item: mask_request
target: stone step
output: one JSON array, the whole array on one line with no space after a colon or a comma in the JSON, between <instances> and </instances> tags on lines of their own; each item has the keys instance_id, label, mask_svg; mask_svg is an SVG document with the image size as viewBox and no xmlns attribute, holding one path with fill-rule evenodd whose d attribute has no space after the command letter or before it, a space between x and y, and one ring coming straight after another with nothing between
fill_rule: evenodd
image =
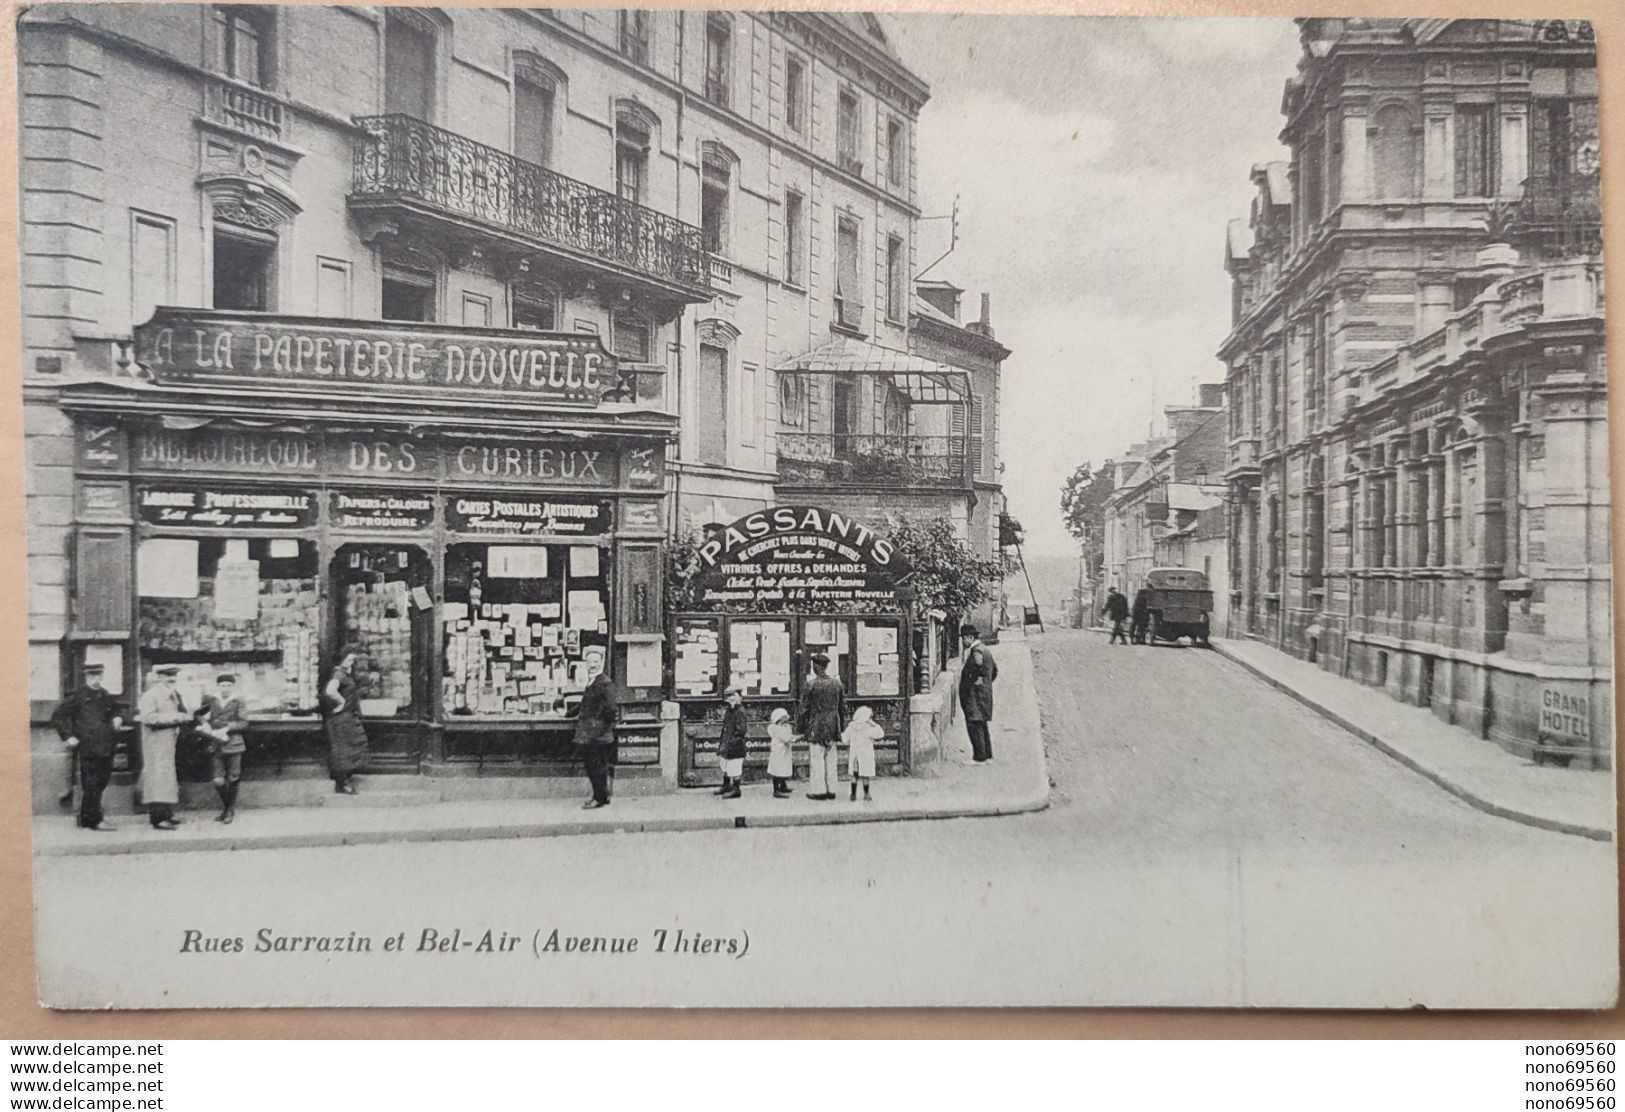
<instances>
[{"instance_id":1,"label":"stone step","mask_svg":"<svg viewBox=\"0 0 1625 1112\"><path fill-rule=\"evenodd\" d=\"M329 789L322 800L322 806L352 808L360 807L373 808L412 807L442 802L442 796L438 792L413 788L370 788L363 782L358 787L358 793L354 795L335 792Z\"/></svg>"}]
</instances>

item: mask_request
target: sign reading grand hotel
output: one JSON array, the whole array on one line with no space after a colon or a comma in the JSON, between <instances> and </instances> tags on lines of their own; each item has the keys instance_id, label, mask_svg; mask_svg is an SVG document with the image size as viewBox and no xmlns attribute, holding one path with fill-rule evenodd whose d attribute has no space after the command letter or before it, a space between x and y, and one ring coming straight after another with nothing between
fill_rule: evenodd
<instances>
[{"instance_id":1,"label":"sign reading grand hotel","mask_svg":"<svg viewBox=\"0 0 1625 1112\"><path fill-rule=\"evenodd\" d=\"M520 401L596 406L618 382L617 362L595 335L571 333L521 333L503 330L459 328L407 322L382 323L160 307L150 321L136 328L137 360L161 382L253 383L267 382L352 391L450 393L506 403Z\"/></svg>"},{"instance_id":2,"label":"sign reading grand hotel","mask_svg":"<svg viewBox=\"0 0 1625 1112\"><path fill-rule=\"evenodd\" d=\"M844 607L897 607L897 588L911 572L890 541L866 524L827 509L802 506L779 506L745 515L705 542L698 551L700 570L696 603L704 609L743 606L765 610Z\"/></svg>"}]
</instances>

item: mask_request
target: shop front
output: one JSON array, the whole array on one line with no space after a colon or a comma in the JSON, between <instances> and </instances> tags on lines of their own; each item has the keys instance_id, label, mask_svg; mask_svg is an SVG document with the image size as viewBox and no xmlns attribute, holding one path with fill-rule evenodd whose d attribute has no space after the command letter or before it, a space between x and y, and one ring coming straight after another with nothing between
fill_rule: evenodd
<instances>
[{"instance_id":1,"label":"shop front","mask_svg":"<svg viewBox=\"0 0 1625 1112\"><path fill-rule=\"evenodd\" d=\"M490 332L165 310L138 334L139 378L63 393L76 422L75 610L65 665L98 659L130 687L140 687L156 664L181 664L183 694L196 701L223 671L235 674L251 716L249 774L275 774L326 758L318 695L337 647L357 647L355 671L374 770L543 774L568 770L573 712L592 673L607 666L624 693L622 763L658 766L663 628L660 614L665 452L674 421L645 399L593 336ZM387 347L393 377L380 388L355 373L357 346L374 372ZM328 369L349 368L349 379L301 380L325 348ZM499 396L490 396L491 368L509 367Z\"/></svg>"},{"instance_id":2,"label":"shop front","mask_svg":"<svg viewBox=\"0 0 1625 1112\"><path fill-rule=\"evenodd\" d=\"M880 773L906 772L910 766L909 699L913 640L906 598L909 568L884 534L841 513L810 506L778 506L755 512L715 531L699 549L686 610L671 615L670 630L673 695L679 707L678 779L686 787L720 781L718 741L726 691L737 688L742 694L749 725L747 770L766 764L768 720L782 706L794 717L803 689L812 676L811 657L821 653L829 658L828 673L843 683L848 713L867 705L886 734L875 746ZM803 743L793 752L796 765L804 768L808 755Z\"/></svg>"}]
</instances>

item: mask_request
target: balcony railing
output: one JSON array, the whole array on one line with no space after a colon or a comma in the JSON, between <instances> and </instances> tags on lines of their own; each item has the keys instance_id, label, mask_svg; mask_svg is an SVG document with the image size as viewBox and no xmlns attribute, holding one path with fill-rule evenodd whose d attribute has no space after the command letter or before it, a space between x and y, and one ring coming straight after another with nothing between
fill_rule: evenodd
<instances>
[{"instance_id":1,"label":"balcony railing","mask_svg":"<svg viewBox=\"0 0 1625 1112\"><path fill-rule=\"evenodd\" d=\"M1600 251L1602 223L1599 174L1570 173L1557 175L1538 175L1525 180L1522 198L1515 207L1510 236L1517 245L1538 247L1549 255L1557 257L1594 254Z\"/></svg>"},{"instance_id":2,"label":"balcony railing","mask_svg":"<svg viewBox=\"0 0 1625 1112\"><path fill-rule=\"evenodd\" d=\"M969 488L973 481L973 461L964 438L947 436L860 435L782 432L778 434L778 476L780 483L814 485L872 485L902 487Z\"/></svg>"},{"instance_id":3,"label":"balcony railing","mask_svg":"<svg viewBox=\"0 0 1625 1112\"><path fill-rule=\"evenodd\" d=\"M360 117L356 122L366 133L354 150L352 199L409 200L666 281L708 290L710 265L697 227L407 115Z\"/></svg>"},{"instance_id":4,"label":"balcony railing","mask_svg":"<svg viewBox=\"0 0 1625 1112\"><path fill-rule=\"evenodd\" d=\"M273 97L259 90L225 79L211 80L206 89L206 118L263 139L275 141L283 139L284 129L283 105Z\"/></svg>"}]
</instances>

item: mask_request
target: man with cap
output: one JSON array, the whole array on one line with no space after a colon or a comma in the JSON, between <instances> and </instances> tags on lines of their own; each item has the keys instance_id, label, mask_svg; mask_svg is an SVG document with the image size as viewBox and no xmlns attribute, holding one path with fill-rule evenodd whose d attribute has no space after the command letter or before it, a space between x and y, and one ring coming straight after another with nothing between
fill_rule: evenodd
<instances>
[{"instance_id":1,"label":"man with cap","mask_svg":"<svg viewBox=\"0 0 1625 1112\"><path fill-rule=\"evenodd\" d=\"M596 809L610 805L613 772L617 754L614 732L618 706L618 697L615 685L603 666L601 658L588 657L588 668L597 670L583 692L578 708L574 734L575 744L580 747L584 770L590 783L593 796L583 804L583 809Z\"/></svg>"},{"instance_id":2,"label":"man with cap","mask_svg":"<svg viewBox=\"0 0 1625 1112\"><path fill-rule=\"evenodd\" d=\"M70 750L70 760L77 755L82 791L78 820L79 827L104 832L116 829L104 820L102 797L111 777L114 745L117 733L123 726L124 707L103 685L105 669L101 664L87 664L82 669L82 684L59 704L51 719L52 725Z\"/></svg>"},{"instance_id":3,"label":"man with cap","mask_svg":"<svg viewBox=\"0 0 1625 1112\"><path fill-rule=\"evenodd\" d=\"M194 721L195 714L187 709L175 683L180 669L178 665L162 664L153 669L156 682L143 693L138 704L138 716L142 725L143 762L141 771L140 786L151 824L155 829L171 831L177 828L179 821L175 815L179 792L176 764L176 751L180 727Z\"/></svg>"},{"instance_id":4,"label":"man with cap","mask_svg":"<svg viewBox=\"0 0 1625 1112\"><path fill-rule=\"evenodd\" d=\"M813 676L804 689L797 714L798 732L807 739L809 750L809 798L828 801L836 798L833 788L838 781L837 748L846 719L843 688L840 682L827 674L830 657L819 651L811 657Z\"/></svg>"},{"instance_id":5,"label":"man with cap","mask_svg":"<svg viewBox=\"0 0 1625 1112\"><path fill-rule=\"evenodd\" d=\"M983 765L993 759L988 723L993 716L993 684L997 677L997 665L991 653L979 638L979 632L974 625L966 624L960 629L965 658L960 670L958 694L972 751L970 764Z\"/></svg>"},{"instance_id":6,"label":"man with cap","mask_svg":"<svg viewBox=\"0 0 1625 1112\"><path fill-rule=\"evenodd\" d=\"M217 678L217 693L205 696L198 714L199 729L210 744L214 786L224 807L215 820L228 825L234 821L245 744L243 734L248 724L242 701L236 694L237 675L223 672Z\"/></svg>"}]
</instances>

